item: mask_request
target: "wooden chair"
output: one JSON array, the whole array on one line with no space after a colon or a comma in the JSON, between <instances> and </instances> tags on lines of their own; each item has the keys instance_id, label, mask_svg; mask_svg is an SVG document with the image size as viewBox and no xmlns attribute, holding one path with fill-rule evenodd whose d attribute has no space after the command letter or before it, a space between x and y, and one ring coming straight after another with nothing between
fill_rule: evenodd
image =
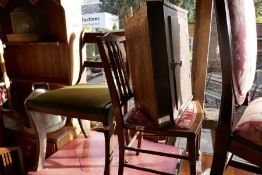
<instances>
[{"instance_id":1,"label":"wooden chair","mask_svg":"<svg viewBox=\"0 0 262 175\"><path fill-rule=\"evenodd\" d=\"M260 97L249 103L238 123L234 127L233 122L236 117L235 110L247 100L249 91L252 86L255 74L256 66L256 47L257 47L255 11L253 1L239 0L224 1L216 0L215 2L220 51L222 74L222 93L221 102L218 125L217 127L214 154L212 165L211 174L218 175L223 174L224 170L228 165L262 174L262 131L261 127L262 119L261 115L262 111L262 98ZM240 162L235 159L232 159L232 155L235 155L249 162L249 163Z\"/></svg>"},{"instance_id":2,"label":"wooden chair","mask_svg":"<svg viewBox=\"0 0 262 175\"><path fill-rule=\"evenodd\" d=\"M3 175L25 175L24 169L24 165L21 151L20 147L0 147L0 153L1 157L0 162L0 174Z\"/></svg>"},{"instance_id":3,"label":"wooden chair","mask_svg":"<svg viewBox=\"0 0 262 175\"><path fill-rule=\"evenodd\" d=\"M98 37L97 39L100 55L102 60L107 81L109 88L113 109L116 121L116 132L118 137L119 147L119 167L118 174L121 175L123 174L124 167L127 167L158 174L169 174L171 173L161 172L147 168L134 166L125 161L125 153L127 150L157 155L189 160L190 166L191 174L196 174L196 162L198 158L199 142L201 129L201 125L203 117L202 109L197 101L192 102L182 116L190 115L194 115L195 119L192 125L189 129L183 129L176 126L169 128L165 128L159 129L139 111L135 108L133 108L126 113L124 112L123 107L133 96L133 94L128 77L128 71L125 66L127 63L125 49L125 37L118 37L112 34L108 34L103 37ZM141 144L138 141L138 148L131 147L134 140L141 137L143 133L153 134L157 136L166 136L183 137L187 138L189 155L175 155L170 153L158 152L152 150L140 149ZM133 139L127 143L125 142L126 136L124 132L126 130L136 131Z\"/></svg>"},{"instance_id":4,"label":"wooden chair","mask_svg":"<svg viewBox=\"0 0 262 175\"><path fill-rule=\"evenodd\" d=\"M113 134L114 129L113 114L110 101L110 95L106 84L77 84L77 85L65 87L63 88L50 91L27 100L24 107L31 111L66 116L70 118L78 118L80 125L81 123L80 119L84 119L103 123L103 129L105 140L105 165L104 174L110 174L110 169L112 158L112 154L113 152L111 144L111 137ZM37 157L36 166L35 170L42 168L45 155L46 145L45 138L46 140L46 132L41 119L37 119L32 116L29 111L28 115L33 119L35 123L36 129L39 139L38 152L39 156ZM84 67L92 66L97 67L103 67L102 63L90 62L83 60L82 50L85 43L95 43L96 36L105 34L101 33L94 33L82 32L80 39L80 49L81 69L79 74L79 78L83 72ZM80 77L78 81L80 83ZM123 32L120 33L123 35Z\"/></svg>"}]
</instances>

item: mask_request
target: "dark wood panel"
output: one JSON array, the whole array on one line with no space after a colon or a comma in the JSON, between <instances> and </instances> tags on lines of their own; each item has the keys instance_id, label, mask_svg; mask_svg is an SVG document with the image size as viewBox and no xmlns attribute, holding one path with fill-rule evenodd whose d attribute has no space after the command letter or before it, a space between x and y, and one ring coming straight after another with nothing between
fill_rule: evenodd
<instances>
[{"instance_id":1,"label":"dark wood panel","mask_svg":"<svg viewBox=\"0 0 262 175\"><path fill-rule=\"evenodd\" d=\"M5 145L5 137L6 139L4 128L4 123L2 115L2 114L1 112L0 121L0 147L6 146Z\"/></svg>"},{"instance_id":2,"label":"dark wood panel","mask_svg":"<svg viewBox=\"0 0 262 175\"><path fill-rule=\"evenodd\" d=\"M66 42L67 40L67 30L65 12L63 7L59 4L53 0L39 0L36 4L34 9L37 25L38 34L41 36L41 40L46 41L61 41Z\"/></svg>"},{"instance_id":3,"label":"dark wood panel","mask_svg":"<svg viewBox=\"0 0 262 175\"><path fill-rule=\"evenodd\" d=\"M151 46L150 33L148 25L148 20L147 7L145 3L144 5L134 11L134 16L125 19L125 30L127 45L127 55L130 59L128 60L130 68L131 76L134 92L136 106L142 110L146 114L153 117L157 118L159 114L159 109L157 105L158 102L157 97L157 90L156 90L153 64L152 59L153 55ZM158 30L164 30L160 27L164 26L160 25ZM160 41L159 45L166 44ZM157 72L163 75L162 71ZM157 22L160 20L156 20ZM161 34L161 32L158 33Z\"/></svg>"},{"instance_id":4,"label":"dark wood panel","mask_svg":"<svg viewBox=\"0 0 262 175\"><path fill-rule=\"evenodd\" d=\"M58 42L56 43L32 43L12 44L8 44L5 50L5 54L7 73L10 79L14 81L17 80L31 80L36 82L39 81L43 81L53 83L70 84L68 51L67 47L67 43Z\"/></svg>"},{"instance_id":5,"label":"dark wood panel","mask_svg":"<svg viewBox=\"0 0 262 175\"><path fill-rule=\"evenodd\" d=\"M125 30L127 46L127 55L130 59L128 60L130 68L132 83L134 88L135 104L140 108L148 115L154 116L158 115L158 109L156 105L156 98L154 81L153 72L153 66L151 60L152 54L151 56L150 36L148 26L147 7L145 3L144 5L134 11L134 15L129 18L125 18Z\"/></svg>"}]
</instances>

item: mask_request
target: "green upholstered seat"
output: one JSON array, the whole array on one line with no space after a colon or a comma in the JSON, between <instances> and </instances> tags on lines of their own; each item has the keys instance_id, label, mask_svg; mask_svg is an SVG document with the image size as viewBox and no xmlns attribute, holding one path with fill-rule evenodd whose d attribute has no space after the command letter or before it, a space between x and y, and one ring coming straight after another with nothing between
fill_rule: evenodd
<instances>
[{"instance_id":1,"label":"green upholstered seat","mask_svg":"<svg viewBox=\"0 0 262 175\"><path fill-rule=\"evenodd\" d=\"M81 116L89 114L96 115L104 115L108 113L110 101L110 96L108 86L104 84L103 85L91 84L80 84L76 85L58 89L49 91L45 93L39 95L27 100L27 105L30 110L47 113L54 114L60 114L58 115L68 114L74 116L80 115Z\"/></svg>"}]
</instances>

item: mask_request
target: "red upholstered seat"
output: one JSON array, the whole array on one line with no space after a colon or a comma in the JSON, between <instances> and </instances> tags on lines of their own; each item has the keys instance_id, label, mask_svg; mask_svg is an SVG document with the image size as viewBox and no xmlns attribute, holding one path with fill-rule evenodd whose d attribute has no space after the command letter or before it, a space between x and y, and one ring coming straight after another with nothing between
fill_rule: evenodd
<instances>
[{"instance_id":1,"label":"red upholstered seat","mask_svg":"<svg viewBox=\"0 0 262 175\"><path fill-rule=\"evenodd\" d=\"M125 116L127 124L128 123L138 125L149 128L156 128L157 126L141 111L135 107L134 106ZM173 126L174 128L185 129L189 129L194 121L196 113L195 115L194 110L195 112L194 105L195 107L194 102L193 100L186 108L177 120L175 125Z\"/></svg>"},{"instance_id":2,"label":"red upholstered seat","mask_svg":"<svg viewBox=\"0 0 262 175\"><path fill-rule=\"evenodd\" d=\"M246 109L240 120L234 130L234 134L239 136L254 143L262 146L262 97L260 97L250 103Z\"/></svg>"}]
</instances>

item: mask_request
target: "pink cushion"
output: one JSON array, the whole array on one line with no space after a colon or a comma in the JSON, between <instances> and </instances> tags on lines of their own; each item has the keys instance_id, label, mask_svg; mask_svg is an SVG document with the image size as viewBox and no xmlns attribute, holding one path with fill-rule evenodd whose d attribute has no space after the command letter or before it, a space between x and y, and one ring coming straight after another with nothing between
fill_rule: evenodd
<instances>
[{"instance_id":1,"label":"pink cushion","mask_svg":"<svg viewBox=\"0 0 262 175\"><path fill-rule=\"evenodd\" d=\"M196 114L195 107L195 102L191 102L186 108L179 119L176 121L176 125L174 125L175 128L184 129L189 129L192 125L195 119Z\"/></svg>"},{"instance_id":2,"label":"pink cushion","mask_svg":"<svg viewBox=\"0 0 262 175\"><path fill-rule=\"evenodd\" d=\"M252 86L255 75L256 63L257 45L256 26L256 22L255 11L253 1L247 0L229 0L229 5L231 25L232 34L233 54L233 61L232 59L234 90L237 104L241 104L244 102L246 95Z\"/></svg>"},{"instance_id":3,"label":"pink cushion","mask_svg":"<svg viewBox=\"0 0 262 175\"><path fill-rule=\"evenodd\" d=\"M254 143L262 146L262 97L260 97L250 103L246 109L240 120L234 130L234 134L235 134L248 140Z\"/></svg>"},{"instance_id":4,"label":"pink cushion","mask_svg":"<svg viewBox=\"0 0 262 175\"><path fill-rule=\"evenodd\" d=\"M126 115L126 122L128 123L137 125L142 126L149 128L154 128L157 126L141 112L138 108L135 107L131 109Z\"/></svg>"},{"instance_id":5,"label":"pink cushion","mask_svg":"<svg viewBox=\"0 0 262 175\"><path fill-rule=\"evenodd\" d=\"M156 125L146 116L139 110L135 107L134 106L126 115L126 122L132 124L133 124L141 126L148 128L156 128ZM175 125L173 126L174 128L183 129L189 129L192 125L194 121L195 117L195 112L194 114L195 108L195 102L191 102L186 108L182 114L177 120Z\"/></svg>"}]
</instances>

